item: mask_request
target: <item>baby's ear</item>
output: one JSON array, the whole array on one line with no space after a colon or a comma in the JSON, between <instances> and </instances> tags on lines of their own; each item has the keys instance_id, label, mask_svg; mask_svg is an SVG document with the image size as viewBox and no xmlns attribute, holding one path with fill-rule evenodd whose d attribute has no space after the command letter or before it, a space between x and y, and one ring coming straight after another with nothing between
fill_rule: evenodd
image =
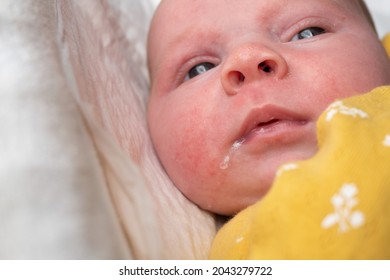
<instances>
[{"instance_id":1,"label":"baby's ear","mask_svg":"<svg viewBox=\"0 0 390 280\"><path fill-rule=\"evenodd\" d=\"M385 48L390 59L390 33L387 33L384 37L382 41Z\"/></svg>"}]
</instances>

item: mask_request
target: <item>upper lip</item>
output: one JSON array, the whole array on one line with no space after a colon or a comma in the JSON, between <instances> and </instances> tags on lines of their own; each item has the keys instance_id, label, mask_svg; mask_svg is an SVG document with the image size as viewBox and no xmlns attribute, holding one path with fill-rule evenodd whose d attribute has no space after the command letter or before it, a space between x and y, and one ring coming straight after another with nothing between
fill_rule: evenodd
<instances>
[{"instance_id":1,"label":"upper lip","mask_svg":"<svg viewBox=\"0 0 390 280\"><path fill-rule=\"evenodd\" d=\"M239 139L244 139L255 129L259 127L270 125L274 123L284 121L302 123L306 122L305 118L297 113L286 108L281 107L276 105L263 105L265 106L258 107L250 110L250 111L244 120L243 124L240 131L240 135Z\"/></svg>"}]
</instances>

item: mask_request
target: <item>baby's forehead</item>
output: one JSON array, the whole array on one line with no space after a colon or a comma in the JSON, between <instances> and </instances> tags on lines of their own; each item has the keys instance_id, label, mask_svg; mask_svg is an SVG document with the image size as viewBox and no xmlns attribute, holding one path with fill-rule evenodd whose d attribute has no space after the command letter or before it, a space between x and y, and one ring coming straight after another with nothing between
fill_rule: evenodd
<instances>
[{"instance_id":1,"label":"baby's forehead","mask_svg":"<svg viewBox=\"0 0 390 280\"><path fill-rule=\"evenodd\" d=\"M198 9L203 9L209 7L213 5L219 6L223 5L227 6L231 5L233 6L238 3L245 5L259 5L251 11L260 13L263 11L258 9L259 6L267 7L263 12L268 12L268 8L279 9L289 9L288 3L295 5L305 5L309 2L300 0L260 0L252 1L252 3L241 0L171 0L161 0L154 17L172 18L186 12L194 12ZM352 4L357 7L359 6L364 12L367 17L370 18L368 10L363 0L314 0L319 4L324 4L329 3L338 4L342 6L346 4ZM231 10L231 12L236 13L240 13L240 10ZM224 12L229 11L225 9ZM219 16L216 13L215 16Z\"/></svg>"},{"instance_id":2,"label":"baby's forehead","mask_svg":"<svg viewBox=\"0 0 390 280\"><path fill-rule=\"evenodd\" d=\"M261 21L262 18L272 17L273 12L277 13L284 10L292 14L291 8L299 5L304 7L311 3L306 0L210 0L162 0L155 13L151 27L151 36L164 39L160 33L160 29L165 34L169 36L170 33L174 33L185 25L191 25L193 29L197 29L201 23L209 24L214 22L221 21L221 18L231 17L238 18L242 18L240 14L244 13L248 15L254 14L261 15L257 18ZM315 5L328 4L349 9L354 6L361 8L356 10L365 10L366 17L368 14L367 9L362 9L363 4L362 0L309 0L315 3ZM246 9L242 11L241 7L245 8L245 6L256 6L252 9ZM231 9L218 9L222 6L227 7L231 6ZM159 32L153 32L156 28Z\"/></svg>"}]
</instances>

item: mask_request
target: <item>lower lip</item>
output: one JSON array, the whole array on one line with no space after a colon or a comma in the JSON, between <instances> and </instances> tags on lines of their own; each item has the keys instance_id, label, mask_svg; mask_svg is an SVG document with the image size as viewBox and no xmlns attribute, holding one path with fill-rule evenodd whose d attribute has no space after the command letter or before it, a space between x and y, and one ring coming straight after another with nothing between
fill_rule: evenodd
<instances>
[{"instance_id":1,"label":"lower lip","mask_svg":"<svg viewBox=\"0 0 390 280\"><path fill-rule=\"evenodd\" d=\"M260 140L266 143L282 142L282 143L293 141L297 138L301 137L308 125L308 121L298 121L282 120L277 122L255 128L247 134L244 138L244 144L248 144L256 140Z\"/></svg>"}]
</instances>

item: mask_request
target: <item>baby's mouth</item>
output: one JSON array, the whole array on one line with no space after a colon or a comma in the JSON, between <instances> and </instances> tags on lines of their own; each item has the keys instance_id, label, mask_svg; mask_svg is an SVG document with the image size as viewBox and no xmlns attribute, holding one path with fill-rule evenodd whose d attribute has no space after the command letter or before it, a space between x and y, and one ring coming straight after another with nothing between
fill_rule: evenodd
<instances>
[{"instance_id":1,"label":"baby's mouth","mask_svg":"<svg viewBox=\"0 0 390 280\"><path fill-rule=\"evenodd\" d=\"M264 130L270 129L274 126L281 122L281 120L277 119L271 119L268 121L259 123L254 129L255 130L266 131Z\"/></svg>"},{"instance_id":2,"label":"baby's mouth","mask_svg":"<svg viewBox=\"0 0 390 280\"><path fill-rule=\"evenodd\" d=\"M298 117L288 111L280 109L274 106L268 106L258 109L252 110L248 115L242 127L240 135L231 147L229 151L220 164L220 168L224 170L228 168L231 160L242 146L250 144L255 138L259 139L263 142L277 142L278 140L285 141L283 138L288 138L287 134L297 128L306 124L308 122Z\"/></svg>"},{"instance_id":3,"label":"baby's mouth","mask_svg":"<svg viewBox=\"0 0 390 280\"><path fill-rule=\"evenodd\" d=\"M260 123L249 132L249 134L252 133L263 133L270 132L281 127L285 127L297 125L303 125L308 122L304 121L298 120L292 120L274 119L269 120L269 121Z\"/></svg>"},{"instance_id":4,"label":"baby's mouth","mask_svg":"<svg viewBox=\"0 0 390 280\"><path fill-rule=\"evenodd\" d=\"M269 105L264 107L252 110L248 115L244 122L242 127L241 132L239 139L244 139L244 142L250 142L250 140L256 137L262 137L263 139L276 140L283 135L294 132L294 129L298 129L309 122L302 117L295 113L279 107Z\"/></svg>"},{"instance_id":5,"label":"baby's mouth","mask_svg":"<svg viewBox=\"0 0 390 280\"><path fill-rule=\"evenodd\" d=\"M247 115L243 122L237 137L227 153L220 163L220 168L223 170L227 169L230 165L232 160L243 150L243 153L256 154L256 158L261 153L265 152L269 149L278 149L295 142L300 141L309 135L312 126L310 119L306 118L302 115L293 111L273 105L266 105L259 108L252 109Z\"/></svg>"}]
</instances>

